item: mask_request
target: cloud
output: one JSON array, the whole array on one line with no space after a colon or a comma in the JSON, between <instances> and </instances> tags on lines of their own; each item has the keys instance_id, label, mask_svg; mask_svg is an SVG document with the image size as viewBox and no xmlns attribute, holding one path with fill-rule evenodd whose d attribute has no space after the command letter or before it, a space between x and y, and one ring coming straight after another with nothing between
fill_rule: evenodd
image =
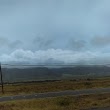
<instances>
[{"instance_id":1,"label":"cloud","mask_svg":"<svg viewBox=\"0 0 110 110\"><path fill-rule=\"evenodd\" d=\"M23 44L22 41L18 40L15 40L9 39L5 37L0 37L0 55L4 54L2 53L7 53L7 54L15 50L16 50L16 48L20 49L18 48L22 48Z\"/></svg>"},{"instance_id":2,"label":"cloud","mask_svg":"<svg viewBox=\"0 0 110 110\"><path fill-rule=\"evenodd\" d=\"M109 3L110 5L110 0L73 0L46 0L48 1L42 0L4 0L6 1L0 0L0 36L5 36L0 38L0 57L1 61L9 62L14 61L21 61L21 62L25 61L34 63L39 62L37 63L52 62L77 63L99 63L107 62L110 60L106 60L109 56L110 37L106 37L110 35L110 8ZM109 52L105 54L101 51L103 51ZM95 48L100 47L102 48Z\"/></svg>"},{"instance_id":3,"label":"cloud","mask_svg":"<svg viewBox=\"0 0 110 110\"><path fill-rule=\"evenodd\" d=\"M98 47L102 47L110 45L110 37L108 36L109 37L104 36L106 37L101 37L97 36L95 37L91 40L91 42L92 44Z\"/></svg>"},{"instance_id":4,"label":"cloud","mask_svg":"<svg viewBox=\"0 0 110 110\"><path fill-rule=\"evenodd\" d=\"M0 47L7 46L9 44L9 40L8 39L4 37L0 37Z\"/></svg>"},{"instance_id":5,"label":"cloud","mask_svg":"<svg viewBox=\"0 0 110 110\"><path fill-rule=\"evenodd\" d=\"M69 49L75 50L79 50L77 51L84 49L86 46L87 42L84 40L79 39L81 40L72 39L74 38L70 39L70 41L68 43Z\"/></svg>"},{"instance_id":6,"label":"cloud","mask_svg":"<svg viewBox=\"0 0 110 110\"><path fill-rule=\"evenodd\" d=\"M15 48L21 48L23 43L19 40L15 40L17 41L14 41L8 44L8 47L12 49L13 48L17 49Z\"/></svg>"},{"instance_id":7,"label":"cloud","mask_svg":"<svg viewBox=\"0 0 110 110\"><path fill-rule=\"evenodd\" d=\"M35 37L32 42L33 44L33 48L35 47L36 50L40 50L38 49L44 50L51 49L51 48L55 49L59 49L72 50L79 51L85 49L83 48L87 48L86 47L87 42L85 40L78 38L76 38L69 36L67 32L63 33L61 32L57 32L59 33L54 33L54 35L52 34L49 35L48 33L46 34L42 34L40 33L36 35L34 35Z\"/></svg>"},{"instance_id":8,"label":"cloud","mask_svg":"<svg viewBox=\"0 0 110 110\"><path fill-rule=\"evenodd\" d=\"M5 37L0 37L0 47L5 47L16 48L17 46L22 44L23 43L19 40L12 41Z\"/></svg>"},{"instance_id":9,"label":"cloud","mask_svg":"<svg viewBox=\"0 0 110 110\"><path fill-rule=\"evenodd\" d=\"M5 61L5 63L14 62L22 62L20 63L26 62L31 64L31 63L35 64L44 63L59 63L72 64L70 63L75 64L86 64L97 63L94 61L98 61L98 59L102 58L102 55L105 58L106 55L104 55L103 54L100 56L99 57L100 53L87 51L88 52L80 52L68 50L56 49L41 50L33 52L31 50L27 50L20 49L16 50L10 54L4 54L0 56L0 60L4 63Z\"/></svg>"},{"instance_id":10,"label":"cloud","mask_svg":"<svg viewBox=\"0 0 110 110\"><path fill-rule=\"evenodd\" d=\"M42 34L38 33L40 34L37 34L35 38L34 38L32 42L37 50L38 49L40 48L41 49L47 49L51 47L54 43L54 38L50 37L51 36L44 34L46 35Z\"/></svg>"}]
</instances>

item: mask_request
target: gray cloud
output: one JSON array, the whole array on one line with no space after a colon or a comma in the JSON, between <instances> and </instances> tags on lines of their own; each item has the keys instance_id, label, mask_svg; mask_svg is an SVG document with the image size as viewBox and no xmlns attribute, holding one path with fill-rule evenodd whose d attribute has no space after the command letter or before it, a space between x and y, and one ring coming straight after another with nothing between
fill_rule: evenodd
<instances>
[{"instance_id":1,"label":"gray cloud","mask_svg":"<svg viewBox=\"0 0 110 110\"><path fill-rule=\"evenodd\" d=\"M73 50L81 50L85 48L87 43L86 41L82 40L69 39L71 40L68 42L69 49L70 48Z\"/></svg>"},{"instance_id":2,"label":"gray cloud","mask_svg":"<svg viewBox=\"0 0 110 110\"><path fill-rule=\"evenodd\" d=\"M109 37L104 36L106 37L101 37L98 36L94 37L91 41L91 43L95 46L102 47L110 45L110 37L108 36Z\"/></svg>"},{"instance_id":3,"label":"gray cloud","mask_svg":"<svg viewBox=\"0 0 110 110\"><path fill-rule=\"evenodd\" d=\"M8 45L9 44L9 40L8 39L4 37L0 37L0 47L3 47Z\"/></svg>"},{"instance_id":4,"label":"gray cloud","mask_svg":"<svg viewBox=\"0 0 110 110\"><path fill-rule=\"evenodd\" d=\"M19 49L14 51L10 54L4 54L0 56L0 61L1 59L2 63L7 62L25 62L37 64L40 63L64 63L66 64L71 63L69 64L74 63L78 63L83 60L86 63L98 55L95 53L90 52L88 51L84 53L82 52L77 52L68 50L56 49L41 50L33 52L29 50L28 50Z\"/></svg>"},{"instance_id":5,"label":"gray cloud","mask_svg":"<svg viewBox=\"0 0 110 110\"><path fill-rule=\"evenodd\" d=\"M54 56L54 60L66 59L69 61L65 61L63 62L68 62L71 60L67 57L71 57L71 59L74 63L77 59L77 57L73 55L82 55L83 57L82 50L83 50L86 54L88 50L91 51L89 55L93 55L92 52L97 50L100 54L104 52L103 51L109 51L110 38L108 37L96 37L99 36L110 36L110 0L75 0L59 0L61 1L55 0L4 0L0 0L0 36L4 36L0 38L0 56L3 52L6 55L2 57L8 59L8 53L9 55L9 59L18 61L19 54L22 56L21 60L25 59L24 60L29 58L29 61L33 61L33 58L35 61L35 57L36 56L34 52L38 53L40 49L40 53L37 57L41 58L40 57L41 54L47 55L46 52L51 55L50 58ZM57 58L59 54L53 55L52 52L56 53L60 52L56 49L60 49L62 50L62 54L60 54L63 57ZM72 53L70 52L65 54L68 56L64 57L63 55L67 50L74 52ZM27 58L25 53L29 54L29 57ZM103 50L100 48L96 49L98 48L95 47L103 47ZM29 50L30 53L28 53L24 50ZM22 51L17 51L20 47ZM79 62L84 60L79 57L80 61ZM72 58L76 58L76 60L73 61ZM55 51L50 51L48 50L52 49ZM84 55L88 58L90 58L88 56ZM77 54L73 51L78 52ZM31 54L32 56L34 55L31 59ZM99 62L99 60L96 61ZM47 60L48 62L48 57Z\"/></svg>"},{"instance_id":6,"label":"gray cloud","mask_svg":"<svg viewBox=\"0 0 110 110\"><path fill-rule=\"evenodd\" d=\"M19 40L11 41L13 39L9 40L8 38L4 37L0 37L0 51L3 53L0 53L0 54L5 53L9 53L15 50L16 50L16 48L20 49L18 48L22 48L23 43ZM11 50L11 51L10 52L10 50Z\"/></svg>"},{"instance_id":7,"label":"gray cloud","mask_svg":"<svg viewBox=\"0 0 110 110\"><path fill-rule=\"evenodd\" d=\"M18 48L22 48L22 44L24 44L19 40L15 40L17 41L14 41L10 43L9 43L8 47L12 49L12 48L16 48L14 49Z\"/></svg>"},{"instance_id":8,"label":"gray cloud","mask_svg":"<svg viewBox=\"0 0 110 110\"><path fill-rule=\"evenodd\" d=\"M87 64L85 65L90 64L109 64L110 60L110 53L103 53L92 51L92 52L90 51L80 52L68 50L56 49L41 50L33 52L29 50L27 50L19 49L14 51L10 54L4 54L0 55L0 61L3 63L8 63L12 62L14 63L18 62L16 63L21 63L25 62L29 64L39 64L44 63L42 64L46 63L51 64L57 63L64 64Z\"/></svg>"},{"instance_id":9,"label":"gray cloud","mask_svg":"<svg viewBox=\"0 0 110 110\"><path fill-rule=\"evenodd\" d=\"M51 48L53 43L54 43L54 39L52 37L48 36L45 34L46 35L42 34L38 34L33 40L34 41L32 41L34 45L32 46L35 46L36 49L40 49L38 48L42 49L46 49Z\"/></svg>"}]
</instances>

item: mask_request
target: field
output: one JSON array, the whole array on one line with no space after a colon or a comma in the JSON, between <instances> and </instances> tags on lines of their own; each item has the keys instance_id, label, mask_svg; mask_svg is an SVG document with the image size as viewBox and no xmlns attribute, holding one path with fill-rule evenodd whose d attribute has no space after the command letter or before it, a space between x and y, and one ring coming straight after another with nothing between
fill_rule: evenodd
<instances>
[{"instance_id":1,"label":"field","mask_svg":"<svg viewBox=\"0 0 110 110\"><path fill-rule=\"evenodd\" d=\"M104 94L92 95L76 96L69 96L61 97L53 98L41 99L25 100L18 101L4 102L0 103L0 110L78 110L96 107L102 107L109 106L110 104L110 93L106 94Z\"/></svg>"},{"instance_id":2,"label":"field","mask_svg":"<svg viewBox=\"0 0 110 110\"><path fill-rule=\"evenodd\" d=\"M52 98L37 99L25 100L13 101L5 102L1 102L0 105L0 110L38 110L78 110L90 108L97 107L105 107L110 105L110 93L107 93L103 94L93 94L89 95L71 96L67 96ZM6 84L4 85L4 89L5 93L4 94L0 93L1 96L14 95L27 94L49 92L56 91L71 90L75 90L93 88L110 87L110 77L104 77L106 78L91 79L87 79L69 80L49 81L39 82L22 83L10 84Z\"/></svg>"},{"instance_id":3,"label":"field","mask_svg":"<svg viewBox=\"0 0 110 110\"><path fill-rule=\"evenodd\" d=\"M6 93L2 94L0 91L0 94L1 96L6 95L12 95L27 94L36 93L49 92L56 91L71 90L77 90L82 89L95 88L106 87L110 87L110 78L108 77L104 78L94 79L89 79L73 80L69 80L53 81L37 82L26 83L10 84L5 84L4 87L4 92Z\"/></svg>"}]
</instances>

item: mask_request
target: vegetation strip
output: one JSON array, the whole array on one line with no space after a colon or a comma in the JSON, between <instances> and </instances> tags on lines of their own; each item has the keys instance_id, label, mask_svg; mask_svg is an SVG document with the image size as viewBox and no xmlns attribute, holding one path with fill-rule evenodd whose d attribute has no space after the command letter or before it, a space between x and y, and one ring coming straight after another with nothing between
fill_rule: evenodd
<instances>
[{"instance_id":1,"label":"vegetation strip","mask_svg":"<svg viewBox=\"0 0 110 110\"><path fill-rule=\"evenodd\" d=\"M95 79L89 79L73 80L68 80L54 81L52 82L51 80L51 83L47 81L43 82L34 82L30 83L26 82L28 83L14 84L5 84L4 87L4 92L6 93L2 94L0 91L0 96L18 95L29 94L39 93L50 92L60 91L71 90L79 90L83 89L98 88L103 88L103 87L105 88L110 87L110 79L108 76L107 78Z\"/></svg>"},{"instance_id":2,"label":"vegetation strip","mask_svg":"<svg viewBox=\"0 0 110 110\"><path fill-rule=\"evenodd\" d=\"M14 96L0 97L0 102L6 101L17 100L27 99L42 98L54 97L63 96L74 95L75 96L82 95L97 94L106 93L110 93L110 88L99 88L95 89L91 89L77 90L74 91L70 90L66 91L54 92L41 93L28 95L20 95Z\"/></svg>"}]
</instances>

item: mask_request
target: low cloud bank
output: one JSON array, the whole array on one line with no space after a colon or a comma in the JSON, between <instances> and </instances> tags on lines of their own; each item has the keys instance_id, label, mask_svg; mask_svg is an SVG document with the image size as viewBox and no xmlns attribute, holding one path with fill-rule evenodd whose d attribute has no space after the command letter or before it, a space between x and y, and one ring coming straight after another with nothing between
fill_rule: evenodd
<instances>
[{"instance_id":1,"label":"low cloud bank","mask_svg":"<svg viewBox=\"0 0 110 110\"><path fill-rule=\"evenodd\" d=\"M0 61L3 63L12 63L17 62L15 63L36 64L82 64L80 65L87 64L109 64L110 62L110 53L93 52L89 51L81 52L69 50L56 49L40 50L33 52L30 50L28 50L18 49L14 51L8 55L9 54L4 54L0 56Z\"/></svg>"}]
</instances>

